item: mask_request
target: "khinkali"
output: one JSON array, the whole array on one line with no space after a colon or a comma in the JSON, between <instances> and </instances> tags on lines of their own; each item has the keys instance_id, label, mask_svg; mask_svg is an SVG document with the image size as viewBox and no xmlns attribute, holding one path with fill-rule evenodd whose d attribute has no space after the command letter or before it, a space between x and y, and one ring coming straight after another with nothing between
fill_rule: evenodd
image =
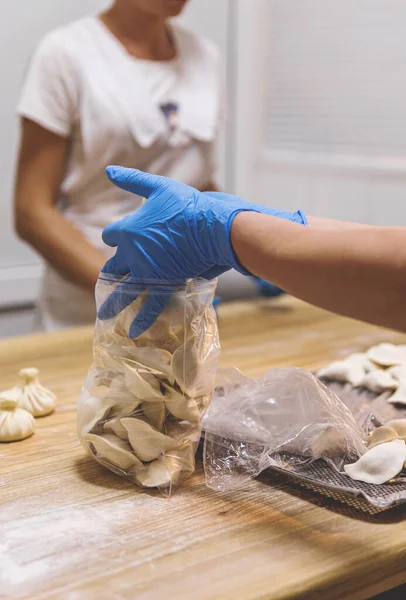
<instances>
[{"instance_id":1,"label":"khinkali","mask_svg":"<svg viewBox=\"0 0 406 600\"><path fill-rule=\"evenodd\" d=\"M48 415L54 411L56 398L55 394L41 385L38 378L39 372L37 368L24 368L19 371L19 381L14 389L18 395L18 406L32 414L35 417L40 417Z\"/></svg>"},{"instance_id":2,"label":"khinkali","mask_svg":"<svg viewBox=\"0 0 406 600\"><path fill-rule=\"evenodd\" d=\"M18 402L19 398L18 393L14 390L8 390L0 393L0 442L9 442L22 440L32 435L36 428L35 420L31 414L22 408L18 408Z\"/></svg>"}]
</instances>

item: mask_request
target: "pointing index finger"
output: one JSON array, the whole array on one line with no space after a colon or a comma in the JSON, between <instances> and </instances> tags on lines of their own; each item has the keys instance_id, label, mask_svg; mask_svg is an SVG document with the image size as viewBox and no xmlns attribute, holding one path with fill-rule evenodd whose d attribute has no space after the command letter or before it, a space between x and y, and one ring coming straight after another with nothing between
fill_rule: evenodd
<instances>
[{"instance_id":1,"label":"pointing index finger","mask_svg":"<svg viewBox=\"0 0 406 600\"><path fill-rule=\"evenodd\" d=\"M126 191L131 192L143 198L148 198L149 196L166 182L166 178L160 176L147 173L134 169L126 168L118 166L108 166L106 169L106 173L109 179L118 187Z\"/></svg>"}]
</instances>

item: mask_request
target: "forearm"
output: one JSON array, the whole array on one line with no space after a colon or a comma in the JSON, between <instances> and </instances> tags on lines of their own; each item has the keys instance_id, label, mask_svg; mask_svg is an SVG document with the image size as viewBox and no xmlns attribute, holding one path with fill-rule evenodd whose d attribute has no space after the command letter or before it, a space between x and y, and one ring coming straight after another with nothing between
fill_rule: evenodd
<instances>
[{"instance_id":1,"label":"forearm","mask_svg":"<svg viewBox=\"0 0 406 600\"><path fill-rule=\"evenodd\" d=\"M242 212L234 220L231 233L233 247L241 264L254 274L270 281L297 297L328 310L384 326L406 331L406 313L404 309L406 294L406 231L402 228L381 228L370 226L351 226L336 229L322 226L314 227L310 218L308 228L276 218L249 212Z\"/></svg>"},{"instance_id":2,"label":"forearm","mask_svg":"<svg viewBox=\"0 0 406 600\"><path fill-rule=\"evenodd\" d=\"M45 259L49 263L65 277L82 288L93 291L99 273L105 262L104 256L66 219L53 207L43 207L40 214L32 213L18 216L16 224L17 231L21 237L37 250Z\"/></svg>"},{"instance_id":3,"label":"forearm","mask_svg":"<svg viewBox=\"0 0 406 600\"><path fill-rule=\"evenodd\" d=\"M326 230L340 230L338 231L353 229L358 229L365 226L357 223L341 221L338 220L321 217L308 216L308 225L311 227Z\"/></svg>"}]
</instances>

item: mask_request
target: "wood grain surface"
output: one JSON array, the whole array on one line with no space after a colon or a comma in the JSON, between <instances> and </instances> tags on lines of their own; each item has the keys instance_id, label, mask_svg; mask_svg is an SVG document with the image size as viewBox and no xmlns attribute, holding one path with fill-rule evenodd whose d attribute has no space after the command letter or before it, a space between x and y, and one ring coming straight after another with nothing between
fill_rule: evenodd
<instances>
[{"instance_id":1,"label":"wood grain surface","mask_svg":"<svg viewBox=\"0 0 406 600\"><path fill-rule=\"evenodd\" d=\"M295 486L279 476L268 475L231 494L218 494L206 488L201 467L171 499L145 492L102 468L84 454L77 439L75 420L75 402L91 361L92 332L90 328L2 341L0 345L0 382L3 389L13 385L20 367L36 366L40 369L42 382L58 394L57 410L53 415L37 420L37 434L23 442L0 445L0 599L116 600L194 599L199 600L364 599L406 581L406 510L400 509L369 517ZM334 316L289 298L223 305L219 310L223 366L234 365L254 376L273 366L290 365L313 369L331 360L382 341L405 343L405 336Z\"/></svg>"}]
</instances>

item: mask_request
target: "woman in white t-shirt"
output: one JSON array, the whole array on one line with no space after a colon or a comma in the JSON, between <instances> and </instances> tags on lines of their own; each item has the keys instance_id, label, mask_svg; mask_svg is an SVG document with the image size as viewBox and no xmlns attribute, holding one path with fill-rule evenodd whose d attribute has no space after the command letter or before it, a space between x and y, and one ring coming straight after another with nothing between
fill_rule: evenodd
<instances>
[{"instance_id":1,"label":"woman in white t-shirt","mask_svg":"<svg viewBox=\"0 0 406 600\"><path fill-rule=\"evenodd\" d=\"M111 8L98 17L87 17L51 32L40 43L31 61L18 108L22 123L22 129L15 198L16 227L18 234L44 257L46 265L39 305L41 325L46 330L87 323L94 319L94 287L99 271L113 250L102 243L101 232L106 225L135 210L142 200L111 185L104 173L107 164L120 164L171 177L202 190L214 188L215 149L220 117L221 80L219 55L212 43L168 22L168 18L180 13L188 0L115 0Z\"/></svg>"}]
</instances>

